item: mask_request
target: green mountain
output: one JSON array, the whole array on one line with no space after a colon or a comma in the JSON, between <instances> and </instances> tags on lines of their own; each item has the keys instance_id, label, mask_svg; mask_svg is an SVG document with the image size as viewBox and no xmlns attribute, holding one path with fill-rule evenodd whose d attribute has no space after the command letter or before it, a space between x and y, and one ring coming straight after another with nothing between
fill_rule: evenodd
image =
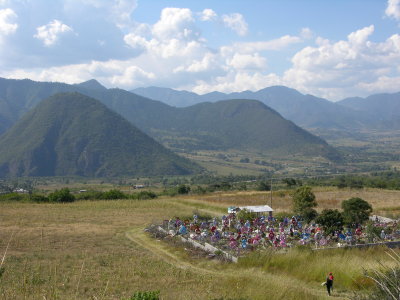
<instances>
[{"instance_id":1,"label":"green mountain","mask_svg":"<svg viewBox=\"0 0 400 300\"><path fill-rule=\"evenodd\" d=\"M35 108L22 117L13 127L0 137L0 176L57 176L74 175L96 177L129 176L180 175L193 173L202 170L197 165L171 152L142 132L120 116L96 100L77 93L64 93L55 95L43 101Z\"/></svg>"},{"instance_id":2,"label":"green mountain","mask_svg":"<svg viewBox=\"0 0 400 300\"><path fill-rule=\"evenodd\" d=\"M40 100L57 92L75 91L99 100L108 107L120 114L134 125L166 146L176 151L199 150L221 150L225 149L242 150L253 150L260 153L301 154L309 156L320 155L332 158L338 158L337 153L322 140L312 135L298 127L291 122L284 119L277 113L263 104L254 100L224 101L217 103L205 103L183 108L172 107L159 101L152 100L121 89L106 89L102 87L94 80L77 85L70 85L58 83L34 82L30 80L12 80L2 79L0 83L0 103L11 103L18 108L12 118L16 121L22 113L35 106ZM213 93L215 97L221 93ZM3 102L1 95L5 94Z\"/></svg>"},{"instance_id":3,"label":"green mountain","mask_svg":"<svg viewBox=\"0 0 400 300\"><path fill-rule=\"evenodd\" d=\"M334 160L340 157L337 152L324 141L285 119L279 114L259 101L251 100L227 100L214 103L203 103L189 107L176 109L174 118L165 118L158 126L151 129L155 137L171 147L179 149L208 150L225 150L234 149L278 154L282 155L297 154L308 156L323 156Z\"/></svg>"}]
</instances>

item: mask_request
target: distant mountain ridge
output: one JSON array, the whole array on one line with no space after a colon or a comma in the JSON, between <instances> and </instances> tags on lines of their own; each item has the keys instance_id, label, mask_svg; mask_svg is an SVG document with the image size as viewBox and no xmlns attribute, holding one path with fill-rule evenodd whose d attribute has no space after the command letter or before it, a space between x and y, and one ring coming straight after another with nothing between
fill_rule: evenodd
<instances>
[{"instance_id":1,"label":"distant mountain ridge","mask_svg":"<svg viewBox=\"0 0 400 300\"><path fill-rule=\"evenodd\" d=\"M133 176L178 175L190 174L201 171L200 167L188 160L173 153L146 135L116 113L112 111L98 101L78 93L65 93L54 95L43 101L36 107L25 115L6 133L0 137L0 176L69 176L74 175L94 177Z\"/></svg>"},{"instance_id":2,"label":"distant mountain ridge","mask_svg":"<svg viewBox=\"0 0 400 300\"><path fill-rule=\"evenodd\" d=\"M270 152L290 154L298 153L310 156L319 155L334 158L338 157L338 153L323 141L288 121L283 119L279 114L257 101L252 100L228 101L213 104L206 103L184 108L175 108L159 101L149 99L121 89L104 89L94 82L88 82L77 85L70 85L58 83L51 83L35 82L28 80L0 80L0 104L8 105L12 104L17 108L11 119L15 122L20 116L45 98L59 92L77 92L99 100L104 104L124 117L140 129L168 147L177 151L195 150L250 149L260 152ZM3 100L1 96L2 93L6 95Z\"/></svg>"},{"instance_id":3,"label":"distant mountain ridge","mask_svg":"<svg viewBox=\"0 0 400 300\"><path fill-rule=\"evenodd\" d=\"M390 94L387 93L371 95L371 96L364 98L359 97L347 98L342 100L338 102L338 104L351 109L373 116L375 122L379 122L384 126L391 128L400 128L400 92L396 93Z\"/></svg>"},{"instance_id":4,"label":"distant mountain ridge","mask_svg":"<svg viewBox=\"0 0 400 300\"><path fill-rule=\"evenodd\" d=\"M361 115L357 110L320 98L310 95L304 95L296 90L282 86L271 86L255 92L249 91L238 92L226 94L219 92L214 92L202 95L184 91L177 91L170 89L157 88L153 87L135 89L131 91L152 99L162 101L168 104L178 106L186 106L184 100L187 95L188 99L188 104L192 105L196 103L209 102L213 102L230 99L247 99L258 100L280 113L285 118L292 121L305 128L319 128L352 129L376 125L376 121L369 111Z\"/></svg>"}]
</instances>

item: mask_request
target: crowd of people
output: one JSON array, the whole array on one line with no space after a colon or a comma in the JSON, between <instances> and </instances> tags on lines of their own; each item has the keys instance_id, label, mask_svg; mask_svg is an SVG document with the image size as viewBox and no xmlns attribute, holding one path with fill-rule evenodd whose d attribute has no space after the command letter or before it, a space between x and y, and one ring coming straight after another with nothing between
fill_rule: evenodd
<instances>
[{"instance_id":1,"label":"crowd of people","mask_svg":"<svg viewBox=\"0 0 400 300\"><path fill-rule=\"evenodd\" d=\"M370 236L371 229L356 224L336 231L330 234L326 233L321 226L313 222L307 223L300 218L295 216L276 219L272 215L256 217L250 220L240 219L235 213L231 213L220 218L214 218L211 220L200 219L196 214L190 219L181 219L177 217L170 220L164 221L164 228L168 230L171 235L181 235L202 242L207 242L212 244L216 244L224 250L252 250L258 247L280 249L297 245L311 245L315 247L335 246L339 246L370 242L379 240L386 241L400 238L397 222L386 224L380 223L378 219L372 224L367 225L375 227L372 231L375 232L374 236ZM378 230L381 234L375 234Z\"/></svg>"}]
</instances>

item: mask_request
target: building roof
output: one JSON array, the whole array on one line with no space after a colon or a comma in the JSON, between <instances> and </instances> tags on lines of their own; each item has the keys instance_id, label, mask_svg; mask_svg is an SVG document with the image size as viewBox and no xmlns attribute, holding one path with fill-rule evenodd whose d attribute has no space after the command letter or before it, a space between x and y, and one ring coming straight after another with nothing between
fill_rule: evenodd
<instances>
[{"instance_id":1,"label":"building roof","mask_svg":"<svg viewBox=\"0 0 400 300\"><path fill-rule=\"evenodd\" d=\"M259 213L264 212L273 212L273 210L270 206L266 205L261 205L263 206L244 206L239 208L241 209L245 209L251 212Z\"/></svg>"}]
</instances>

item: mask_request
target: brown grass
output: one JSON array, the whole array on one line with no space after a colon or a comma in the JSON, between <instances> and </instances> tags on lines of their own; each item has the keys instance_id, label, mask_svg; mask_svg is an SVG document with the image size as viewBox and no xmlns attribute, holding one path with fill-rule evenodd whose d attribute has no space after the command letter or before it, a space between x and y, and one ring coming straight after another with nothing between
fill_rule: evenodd
<instances>
[{"instance_id":1,"label":"brown grass","mask_svg":"<svg viewBox=\"0 0 400 300\"><path fill-rule=\"evenodd\" d=\"M318 187L313 189L314 194L315 193L318 205L317 210L321 211L322 209L331 208L335 208L339 209L342 201L354 197L359 197L367 201L373 206L374 212L384 215L389 211L393 212L400 209L400 191L391 190L373 189L368 188L364 189L340 189L333 187ZM202 196L192 196L193 200L205 202L220 207L225 207L231 205L260 205L265 204L270 205L270 192L244 191L242 192L219 192ZM273 192L272 206L277 212L282 211L290 211L292 207L292 199L290 195L293 190L282 190Z\"/></svg>"},{"instance_id":2,"label":"brown grass","mask_svg":"<svg viewBox=\"0 0 400 300\"><path fill-rule=\"evenodd\" d=\"M61 204L0 203L0 254L4 253L11 235L14 231L14 236L10 243L4 265L5 271L0 280L0 299L116 299L127 298L137 290L160 290L162 299L211 299L221 297L248 297L252 299L265 299L265 295L269 295L270 299L325 299L325 291L318 285L324 278L326 270L316 265L311 267L315 279L303 278L285 270L270 272L262 266L240 267L205 259L192 260L184 249L177 249L155 240L144 234L142 230L148 224L178 215L191 215L195 209L205 213L221 214L230 204L261 204L269 201L268 193L223 193L197 197L193 196L140 201L125 200L117 201L90 201ZM333 206L333 200L341 200L354 196L353 191L338 191L327 189L315 190L321 208ZM383 191L365 190L360 196L367 200L375 198L377 194L383 199L375 204L379 208L393 207L398 193ZM283 210L290 208L290 199L288 195L280 196L274 193L274 209ZM346 296L346 285L341 286L341 295ZM133 241L127 238L127 232L133 231ZM375 260L372 256L364 261L369 265Z\"/></svg>"}]
</instances>

